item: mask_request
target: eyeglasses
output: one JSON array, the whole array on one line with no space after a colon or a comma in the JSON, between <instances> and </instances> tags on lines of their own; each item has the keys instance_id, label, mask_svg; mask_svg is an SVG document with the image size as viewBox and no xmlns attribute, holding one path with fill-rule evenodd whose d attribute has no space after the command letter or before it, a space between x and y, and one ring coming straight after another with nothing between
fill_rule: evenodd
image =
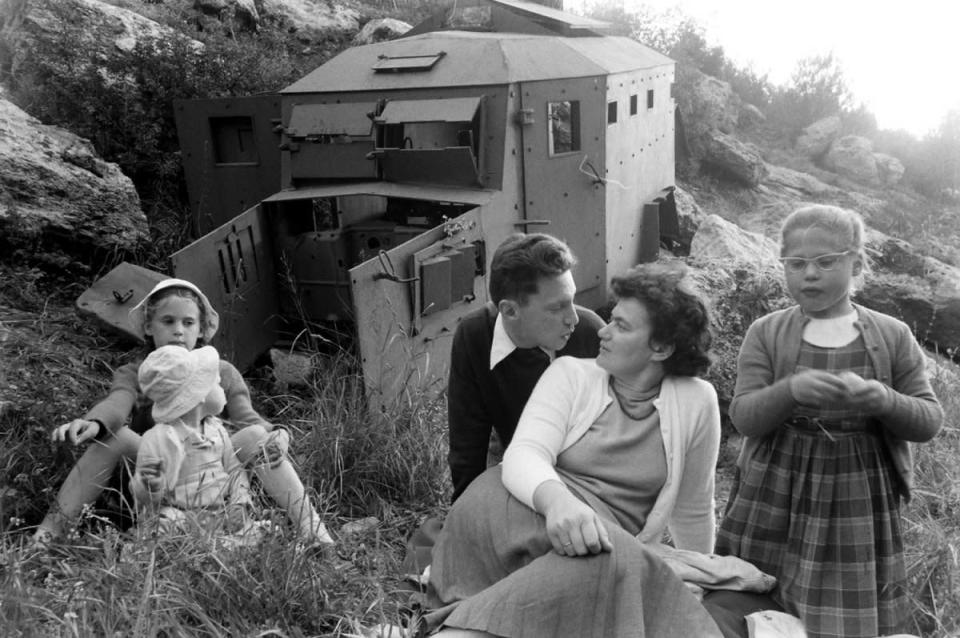
<instances>
[{"instance_id":1,"label":"eyeglasses","mask_svg":"<svg viewBox=\"0 0 960 638\"><path fill-rule=\"evenodd\" d=\"M854 251L849 250L844 252L825 254L812 258L792 257L780 258L779 260L785 269L790 272L797 273L805 271L809 263L813 263L819 271L832 271L838 268L842 262L842 258Z\"/></svg>"}]
</instances>

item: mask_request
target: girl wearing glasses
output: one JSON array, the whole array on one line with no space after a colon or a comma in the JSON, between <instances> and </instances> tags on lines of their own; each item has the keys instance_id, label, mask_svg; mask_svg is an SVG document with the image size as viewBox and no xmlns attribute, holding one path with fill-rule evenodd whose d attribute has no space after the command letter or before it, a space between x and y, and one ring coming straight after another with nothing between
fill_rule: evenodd
<instances>
[{"instance_id":1,"label":"girl wearing glasses","mask_svg":"<svg viewBox=\"0 0 960 638\"><path fill-rule=\"evenodd\" d=\"M913 464L909 443L932 440L942 426L943 412L926 375L924 354L906 323L851 302L850 295L865 269L864 226L859 214L833 206L814 205L795 210L783 223L781 251L787 288L797 305L765 315L749 327L740 351L735 391L729 411L734 425L745 437L734 485L717 540L717 553L737 555L778 578L777 603L803 620L810 637L871 637L899 632L907 617L908 603L899 505L901 498L909 498Z\"/></svg>"}]
</instances>

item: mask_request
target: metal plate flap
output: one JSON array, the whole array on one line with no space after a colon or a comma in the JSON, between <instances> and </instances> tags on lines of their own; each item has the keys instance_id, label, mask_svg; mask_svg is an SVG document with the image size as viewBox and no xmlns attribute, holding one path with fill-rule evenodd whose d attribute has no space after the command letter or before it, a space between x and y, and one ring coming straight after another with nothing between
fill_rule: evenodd
<instances>
[{"instance_id":1,"label":"metal plate flap","mask_svg":"<svg viewBox=\"0 0 960 638\"><path fill-rule=\"evenodd\" d=\"M358 336L366 385L371 406L389 407L396 400L422 393L437 393L445 387L448 372L451 341L457 322L463 316L487 301L486 277L472 273L471 294L465 296L461 277L455 297L450 294L451 278L445 274L439 279L446 281L448 304L444 309L423 304L423 268L426 261L428 285L436 283L435 275L452 263L446 256L457 252L473 255L478 254L472 244L483 240L480 224L484 208L478 207L445 224L427 231L350 269L356 325L363 327Z\"/></svg>"},{"instance_id":2,"label":"metal plate flap","mask_svg":"<svg viewBox=\"0 0 960 638\"><path fill-rule=\"evenodd\" d=\"M139 340L140 336L132 331L128 318L129 311L146 296L157 283L169 278L168 276L124 261L98 280L78 297L76 303L78 311L81 315L91 317L108 328L132 339Z\"/></svg>"},{"instance_id":3,"label":"metal plate flap","mask_svg":"<svg viewBox=\"0 0 960 638\"><path fill-rule=\"evenodd\" d=\"M419 122L471 122L480 104L482 97L455 98L424 100L392 100L387 103L382 113L376 118L377 122L385 124L397 124Z\"/></svg>"},{"instance_id":4,"label":"metal plate flap","mask_svg":"<svg viewBox=\"0 0 960 638\"><path fill-rule=\"evenodd\" d=\"M271 245L265 234L266 214L262 206L258 205L250 209L174 254L171 258L176 276L193 282L205 293L220 316L220 329L213 342L222 356L242 370L248 367L276 341L278 297Z\"/></svg>"},{"instance_id":5,"label":"metal plate flap","mask_svg":"<svg viewBox=\"0 0 960 638\"><path fill-rule=\"evenodd\" d=\"M289 124L286 128L287 134L292 137L305 137L313 135L349 136L362 137L371 135L373 122L368 115L375 110L376 103L340 103L336 104L297 104L293 106Z\"/></svg>"},{"instance_id":6,"label":"metal plate flap","mask_svg":"<svg viewBox=\"0 0 960 638\"><path fill-rule=\"evenodd\" d=\"M440 149L385 149L380 161L385 180L403 182L422 182L445 185L458 185L475 187L479 185L479 180L476 163L472 151L469 147L452 147Z\"/></svg>"}]
</instances>

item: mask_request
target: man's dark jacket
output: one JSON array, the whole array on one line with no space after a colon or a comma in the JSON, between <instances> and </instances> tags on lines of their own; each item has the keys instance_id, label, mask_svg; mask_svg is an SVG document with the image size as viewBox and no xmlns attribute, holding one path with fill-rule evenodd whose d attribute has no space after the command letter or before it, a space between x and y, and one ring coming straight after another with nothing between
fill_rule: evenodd
<instances>
[{"instance_id":1,"label":"man's dark jacket","mask_svg":"<svg viewBox=\"0 0 960 638\"><path fill-rule=\"evenodd\" d=\"M549 364L549 357L542 350L518 348L491 370L489 366L491 345L498 311L491 302L464 317L457 327L453 340L448 387L449 461L453 484L453 500L459 497L469 483L486 469L487 452L492 429L496 431L504 447L508 445L515 431L520 415L538 379ZM596 357L599 349L598 329L605 324L594 311L577 306L579 321L566 345L555 356Z\"/></svg>"}]
</instances>

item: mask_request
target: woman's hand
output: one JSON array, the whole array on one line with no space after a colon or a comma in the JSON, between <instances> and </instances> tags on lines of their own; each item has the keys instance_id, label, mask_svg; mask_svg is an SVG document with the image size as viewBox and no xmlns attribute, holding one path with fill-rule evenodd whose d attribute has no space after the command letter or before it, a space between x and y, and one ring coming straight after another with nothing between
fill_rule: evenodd
<instances>
[{"instance_id":1,"label":"woman's hand","mask_svg":"<svg viewBox=\"0 0 960 638\"><path fill-rule=\"evenodd\" d=\"M72 421L54 428L51 434L51 440L59 443L68 441L76 445L78 445L97 436L100 430L100 424L96 421L81 419L75 419Z\"/></svg>"},{"instance_id":2,"label":"woman's hand","mask_svg":"<svg viewBox=\"0 0 960 638\"><path fill-rule=\"evenodd\" d=\"M573 495L561 481L549 480L539 486L534 495L534 501L537 506L537 510L545 516L547 534L555 551L561 555L572 556L582 556L612 550L612 545L604 523L592 509Z\"/></svg>"}]
</instances>

